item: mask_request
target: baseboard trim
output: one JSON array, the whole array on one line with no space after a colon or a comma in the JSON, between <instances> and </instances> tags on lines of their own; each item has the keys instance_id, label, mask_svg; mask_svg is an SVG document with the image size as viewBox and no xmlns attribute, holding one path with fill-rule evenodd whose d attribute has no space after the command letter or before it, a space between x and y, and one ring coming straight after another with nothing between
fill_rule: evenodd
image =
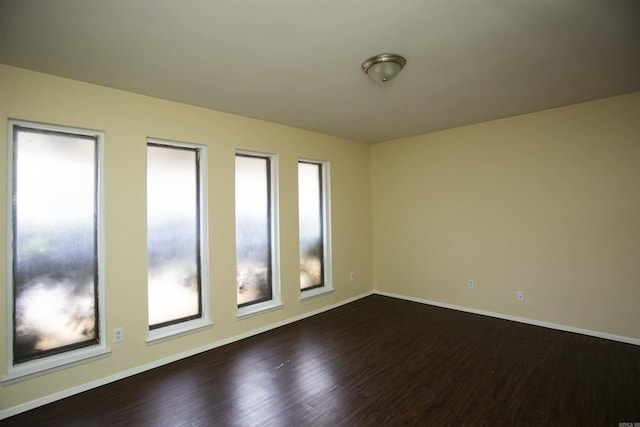
<instances>
[{"instance_id":1,"label":"baseboard trim","mask_svg":"<svg viewBox=\"0 0 640 427\"><path fill-rule=\"evenodd\" d=\"M293 323L372 295L374 291L370 291L317 309L248 331L244 333L219 340L206 345L173 355L122 371L109 376L86 383L58 392L24 403L0 411L0 420L4 419L71 396L156 368L198 354L256 335Z\"/></svg>"},{"instance_id":2,"label":"baseboard trim","mask_svg":"<svg viewBox=\"0 0 640 427\"><path fill-rule=\"evenodd\" d=\"M424 304L434 306L475 314L481 315L533 325L568 332L601 338L640 346L640 339L590 330L559 324L543 321L504 314L500 313L482 310L456 305L398 294L381 291L373 291L374 294L391 297Z\"/></svg>"}]
</instances>

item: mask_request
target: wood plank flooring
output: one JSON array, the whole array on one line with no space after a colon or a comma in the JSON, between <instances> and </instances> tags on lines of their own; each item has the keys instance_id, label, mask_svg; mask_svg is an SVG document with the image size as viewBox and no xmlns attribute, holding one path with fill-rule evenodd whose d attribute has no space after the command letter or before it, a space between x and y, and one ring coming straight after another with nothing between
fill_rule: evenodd
<instances>
[{"instance_id":1,"label":"wood plank flooring","mask_svg":"<svg viewBox=\"0 0 640 427\"><path fill-rule=\"evenodd\" d=\"M1 421L0 425L85 426L399 426L616 426L640 421L640 347L409 302L382 296L374 295L310 318L77 395Z\"/></svg>"}]
</instances>

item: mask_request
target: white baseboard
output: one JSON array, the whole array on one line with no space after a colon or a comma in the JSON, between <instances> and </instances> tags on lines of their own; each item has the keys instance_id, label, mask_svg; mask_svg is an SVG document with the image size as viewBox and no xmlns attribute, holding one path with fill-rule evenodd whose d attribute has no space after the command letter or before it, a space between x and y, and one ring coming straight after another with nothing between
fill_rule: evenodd
<instances>
[{"instance_id":1,"label":"white baseboard","mask_svg":"<svg viewBox=\"0 0 640 427\"><path fill-rule=\"evenodd\" d=\"M204 352L289 324L344 305L374 294L370 291L351 298L308 312L277 322L254 329L244 333L219 340L200 347L176 354L119 372L112 375L89 382L27 402L0 411L0 420L4 419L71 396L104 385L180 360Z\"/></svg>"},{"instance_id":2,"label":"white baseboard","mask_svg":"<svg viewBox=\"0 0 640 427\"><path fill-rule=\"evenodd\" d=\"M237 335L216 341L212 343L145 364L131 368L97 380L86 383L9 408L0 411L0 420L65 398L104 385L207 351L295 322L338 307L374 294L445 308L538 326L596 337L640 346L640 339L589 330L542 321L471 308L392 293L381 291L370 291L337 303L274 323Z\"/></svg>"},{"instance_id":3,"label":"white baseboard","mask_svg":"<svg viewBox=\"0 0 640 427\"><path fill-rule=\"evenodd\" d=\"M381 291L375 291L372 293L376 294L439 307L497 318L507 320L569 332L601 338L640 346L640 339L612 334L596 331L578 328L570 326L515 316L471 308L434 301Z\"/></svg>"}]
</instances>

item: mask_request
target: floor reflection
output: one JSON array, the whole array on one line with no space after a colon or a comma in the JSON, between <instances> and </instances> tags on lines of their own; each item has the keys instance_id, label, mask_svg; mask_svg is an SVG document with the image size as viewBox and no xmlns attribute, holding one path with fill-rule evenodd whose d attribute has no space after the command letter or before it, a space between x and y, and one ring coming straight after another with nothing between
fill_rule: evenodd
<instances>
[{"instance_id":1,"label":"floor reflection","mask_svg":"<svg viewBox=\"0 0 640 427\"><path fill-rule=\"evenodd\" d=\"M297 413L301 423L310 423L325 415L323 408L327 407L326 403L327 399L340 401L341 396L338 384L330 368L326 363L327 359L321 346L301 337L296 343L286 343L293 351L289 355L282 357L281 351L260 346L250 348L240 354L236 354L232 367L231 378L233 382L232 390L234 405L230 419L244 420L249 425L277 425L279 420L290 419L291 413ZM274 401L273 396L283 396Z\"/></svg>"}]
</instances>

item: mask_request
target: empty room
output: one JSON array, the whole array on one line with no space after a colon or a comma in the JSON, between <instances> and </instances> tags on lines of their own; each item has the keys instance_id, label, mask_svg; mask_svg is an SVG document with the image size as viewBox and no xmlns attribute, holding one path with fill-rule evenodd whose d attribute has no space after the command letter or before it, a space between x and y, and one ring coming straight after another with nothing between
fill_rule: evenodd
<instances>
[{"instance_id":1,"label":"empty room","mask_svg":"<svg viewBox=\"0 0 640 427\"><path fill-rule=\"evenodd\" d=\"M0 292L0 425L97 426L242 426L547 425L640 426L640 9L637 0L508 1L274 0L1 0L0 5L0 219L2 288Z\"/></svg>"}]
</instances>

